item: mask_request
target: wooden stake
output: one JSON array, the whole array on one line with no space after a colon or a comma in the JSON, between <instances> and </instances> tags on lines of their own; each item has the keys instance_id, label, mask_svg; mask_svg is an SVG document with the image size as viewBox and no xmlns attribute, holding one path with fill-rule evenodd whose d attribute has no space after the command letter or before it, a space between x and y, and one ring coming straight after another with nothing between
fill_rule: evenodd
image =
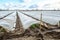
<instances>
[{"instance_id":1,"label":"wooden stake","mask_svg":"<svg viewBox=\"0 0 60 40\"><path fill-rule=\"evenodd\" d=\"M58 23L58 27L60 27L60 20Z\"/></svg>"},{"instance_id":2,"label":"wooden stake","mask_svg":"<svg viewBox=\"0 0 60 40\"><path fill-rule=\"evenodd\" d=\"M40 19L40 31L41 29L42 25L41 27L42 19L42 14L41 12Z\"/></svg>"}]
</instances>

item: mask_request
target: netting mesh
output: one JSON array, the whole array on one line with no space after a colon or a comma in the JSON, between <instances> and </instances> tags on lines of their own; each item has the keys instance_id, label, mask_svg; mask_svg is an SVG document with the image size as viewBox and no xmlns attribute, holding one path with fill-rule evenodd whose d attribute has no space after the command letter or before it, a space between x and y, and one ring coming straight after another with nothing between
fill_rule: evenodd
<instances>
[{"instance_id":1,"label":"netting mesh","mask_svg":"<svg viewBox=\"0 0 60 40\"><path fill-rule=\"evenodd\" d=\"M57 23L60 19L59 18L60 18L60 11L17 11L19 13L19 16L20 16L21 20L25 29L28 28L31 24L38 23L39 21L36 20L32 18L33 17L39 20L40 19L40 14L42 13L43 18L42 19L43 19L43 21L47 22L47 23L54 24L54 25L57 24ZM6 28L9 28L10 31L12 29L13 30L13 28L16 22L15 21L16 21L16 11L0 11L0 25L5 26ZM24 15L24 14L27 14L27 15ZM29 14L30 16L28 16ZM32 16L32 17L29 17ZM22 13L22 12L24 12ZM25 13L23 14L23 13ZM54 21L53 21L54 20Z\"/></svg>"}]
</instances>

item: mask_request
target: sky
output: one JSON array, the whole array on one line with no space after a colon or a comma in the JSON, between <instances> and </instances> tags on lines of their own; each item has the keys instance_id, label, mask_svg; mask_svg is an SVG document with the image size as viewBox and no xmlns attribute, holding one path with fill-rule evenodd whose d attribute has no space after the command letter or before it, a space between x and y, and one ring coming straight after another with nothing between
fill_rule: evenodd
<instances>
[{"instance_id":1,"label":"sky","mask_svg":"<svg viewBox=\"0 0 60 40\"><path fill-rule=\"evenodd\" d=\"M0 0L0 9L60 9L60 0Z\"/></svg>"}]
</instances>

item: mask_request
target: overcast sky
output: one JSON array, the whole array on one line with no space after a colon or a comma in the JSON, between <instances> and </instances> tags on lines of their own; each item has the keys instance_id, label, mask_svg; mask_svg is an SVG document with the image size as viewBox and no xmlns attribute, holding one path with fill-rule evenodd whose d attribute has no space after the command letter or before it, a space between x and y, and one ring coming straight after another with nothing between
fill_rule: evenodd
<instances>
[{"instance_id":1,"label":"overcast sky","mask_svg":"<svg viewBox=\"0 0 60 40\"><path fill-rule=\"evenodd\" d=\"M0 9L60 9L60 0L0 0Z\"/></svg>"}]
</instances>

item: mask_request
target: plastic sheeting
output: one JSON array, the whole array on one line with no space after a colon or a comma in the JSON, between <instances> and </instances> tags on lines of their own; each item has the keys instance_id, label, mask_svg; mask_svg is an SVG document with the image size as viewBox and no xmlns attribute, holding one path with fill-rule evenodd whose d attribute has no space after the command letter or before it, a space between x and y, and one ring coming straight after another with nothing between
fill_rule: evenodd
<instances>
[{"instance_id":1,"label":"plastic sheeting","mask_svg":"<svg viewBox=\"0 0 60 40\"><path fill-rule=\"evenodd\" d=\"M59 20L60 22L60 11L23 11L19 12L21 11L17 11L22 22L24 28L26 29L31 25L35 23L36 23L40 22L36 20L31 18L32 17L29 17L21 13L22 12L36 18L39 19L40 19L40 15L42 12L42 17L43 21L45 21L46 22L54 25L58 23ZM15 29L12 27L16 27L13 25L15 25L16 17L16 11L13 11L14 13L1 20L0 21L0 25L5 27L6 28L10 30L11 30ZM13 12L11 11L0 11L0 18L4 16L4 15L8 15L6 14Z\"/></svg>"}]
</instances>

